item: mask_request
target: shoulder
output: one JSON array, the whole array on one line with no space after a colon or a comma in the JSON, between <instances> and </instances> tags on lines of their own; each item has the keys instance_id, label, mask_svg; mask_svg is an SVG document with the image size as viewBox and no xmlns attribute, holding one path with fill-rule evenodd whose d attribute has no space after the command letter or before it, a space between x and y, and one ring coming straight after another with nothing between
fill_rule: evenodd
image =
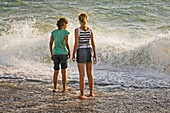
<instances>
[{"instance_id":1,"label":"shoulder","mask_svg":"<svg viewBox=\"0 0 170 113\"><path fill-rule=\"evenodd\" d=\"M55 32L59 30L57 29L56 29L51 32Z\"/></svg>"},{"instance_id":2,"label":"shoulder","mask_svg":"<svg viewBox=\"0 0 170 113\"><path fill-rule=\"evenodd\" d=\"M79 27L74 29L76 30L74 31L78 31Z\"/></svg>"},{"instance_id":3,"label":"shoulder","mask_svg":"<svg viewBox=\"0 0 170 113\"><path fill-rule=\"evenodd\" d=\"M76 27L75 32L78 32L79 28L77 28Z\"/></svg>"},{"instance_id":4,"label":"shoulder","mask_svg":"<svg viewBox=\"0 0 170 113\"><path fill-rule=\"evenodd\" d=\"M53 35L53 33L59 31L56 29L51 32Z\"/></svg>"},{"instance_id":5,"label":"shoulder","mask_svg":"<svg viewBox=\"0 0 170 113\"><path fill-rule=\"evenodd\" d=\"M92 34L93 32L92 28L90 28L89 26L89 30Z\"/></svg>"},{"instance_id":6,"label":"shoulder","mask_svg":"<svg viewBox=\"0 0 170 113\"><path fill-rule=\"evenodd\" d=\"M92 28L88 27L90 28L88 29L92 37L93 33L93 32Z\"/></svg>"},{"instance_id":7,"label":"shoulder","mask_svg":"<svg viewBox=\"0 0 170 113\"><path fill-rule=\"evenodd\" d=\"M90 27L88 27L88 30L92 31L92 28Z\"/></svg>"},{"instance_id":8,"label":"shoulder","mask_svg":"<svg viewBox=\"0 0 170 113\"><path fill-rule=\"evenodd\" d=\"M71 33L67 30L65 30L63 31L67 34L69 34Z\"/></svg>"},{"instance_id":9,"label":"shoulder","mask_svg":"<svg viewBox=\"0 0 170 113\"><path fill-rule=\"evenodd\" d=\"M87 32L90 32L91 35L92 31L92 30L89 26Z\"/></svg>"}]
</instances>

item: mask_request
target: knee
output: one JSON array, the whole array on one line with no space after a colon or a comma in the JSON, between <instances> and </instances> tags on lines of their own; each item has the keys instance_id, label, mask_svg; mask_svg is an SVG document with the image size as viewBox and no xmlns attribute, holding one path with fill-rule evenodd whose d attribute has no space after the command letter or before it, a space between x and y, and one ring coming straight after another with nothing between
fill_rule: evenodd
<instances>
[{"instance_id":1,"label":"knee","mask_svg":"<svg viewBox=\"0 0 170 113\"><path fill-rule=\"evenodd\" d=\"M92 73L87 73L88 78L89 77L92 77L93 76Z\"/></svg>"},{"instance_id":2,"label":"knee","mask_svg":"<svg viewBox=\"0 0 170 113\"><path fill-rule=\"evenodd\" d=\"M80 77L85 77L85 73L80 73Z\"/></svg>"}]
</instances>

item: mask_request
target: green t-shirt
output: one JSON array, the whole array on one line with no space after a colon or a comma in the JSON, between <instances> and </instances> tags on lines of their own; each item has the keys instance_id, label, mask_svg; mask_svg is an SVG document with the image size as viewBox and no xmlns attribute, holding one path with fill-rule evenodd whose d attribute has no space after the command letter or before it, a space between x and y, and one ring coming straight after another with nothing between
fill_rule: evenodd
<instances>
[{"instance_id":1,"label":"green t-shirt","mask_svg":"<svg viewBox=\"0 0 170 113\"><path fill-rule=\"evenodd\" d=\"M66 48L65 41L65 37L71 33L66 30L55 30L53 31L52 31L51 35L52 35L54 39L54 43L53 54L56 55L67 55L68 53L67 49Z\"/></svg>"}]
</instances>

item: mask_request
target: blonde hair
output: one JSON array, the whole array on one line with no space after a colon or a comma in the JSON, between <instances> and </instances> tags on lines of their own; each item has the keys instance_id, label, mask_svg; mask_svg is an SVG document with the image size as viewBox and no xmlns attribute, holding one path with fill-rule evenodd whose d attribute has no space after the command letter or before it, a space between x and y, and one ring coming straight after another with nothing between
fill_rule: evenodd
<instances>
[{"instance_id":1,"label":"blonde hair","mask_svg":"<svg viewBox=\"0 0 170 113\"><path fill-rule=\"evenodd\" d=\"M88 20L88 16L87 13L80 13L78 17L79 21L82 23L86 24L87 21L85 20Z\"/></svg>"}]
</instances>

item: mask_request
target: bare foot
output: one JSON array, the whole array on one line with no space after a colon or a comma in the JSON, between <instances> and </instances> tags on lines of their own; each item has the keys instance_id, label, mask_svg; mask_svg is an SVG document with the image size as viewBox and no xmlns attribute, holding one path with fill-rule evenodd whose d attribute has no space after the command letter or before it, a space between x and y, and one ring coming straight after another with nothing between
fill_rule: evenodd
<instances>
[{"instance_id":1,"label":"bare foot","mask_svg":"<svg viewBox=\"0 0 170 113\"><path fill-rule=\"evenodd\" d=\"M91 97L95 97L95 95L96 94L92 93L87 96Z\"/></svg>"},{"instance_id":2,"label":"bare foot","mask_svg":"<svg viewBox=\"0 0 170 113\"><path fill-rule=\"evenodd\" d=\"M83 99L87 99L89 97L85 96L81 96L80 95L76 96L76 98Z\"/></svg>"},{"instance_id":3,"label":"bare foot","mask_svg":"<svg viewBox=\"0 0 170 113\"><path fill-rule=\"evenodd\" d=\"M66 90L62 90L61 93L66 93Z\"/></svg>"},{"instance_id":4,"label":"bare foot","mask_svg":"<svg viewBox=\"0 0 170 113\"><path fill-rule=\"evenodd\" d=\"M53 89L53 93L59 92L58 91L58 89Z\"/></svg>"}]
</instances>

